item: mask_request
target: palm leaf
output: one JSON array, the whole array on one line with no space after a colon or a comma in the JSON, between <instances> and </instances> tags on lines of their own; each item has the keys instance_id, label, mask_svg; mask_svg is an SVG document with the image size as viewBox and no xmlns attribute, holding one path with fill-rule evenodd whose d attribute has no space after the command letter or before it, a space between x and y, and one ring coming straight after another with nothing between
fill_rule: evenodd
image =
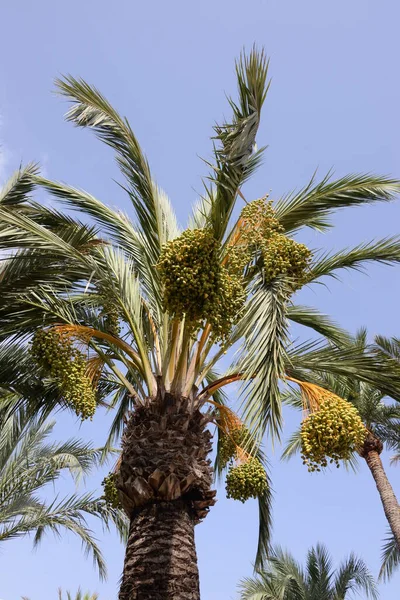
<instances>
[{"instance_id":1,"label":"palm leaf","mask_svg":"<svg viewBox=\"0 0 400 600\"><path fill-rule=\"evenodd\" d=\"M384 581L388 581L392 576L394 572L398 567L400 563L400 552L395 538L391 531L389 531L387 536L384 541L384 544L382 548L381 559L382 562L379 575L379 579Z\"/></svg>"},{"instance_id":2,"label":"palm leaf","mask_svg":"<svg viewBox=\"0 0 400 600\"><path fill-rule=\"evenodd\" d=\"M38 172L38 166L34 163L30 163L26 167L22 168L15 172L2 188L0 191L0 206L5 207L15 207L25 202L33 190L35 185L34 182L34 177Z\"/></svg>"},{"instance_id":3,"label":"palm leaf","mask_svg":"<svg viewBox=\"0 0 400 600\"><path fill-rule=\"evenodd\" d=\"M298 324L313 330L328 340L330 340L336 344L342 345L350 342L350 335L342 329L326 315L311 307L289 304L287 308L287 318L292 321Z\"/></svg>"},{"instance_id":4,"label":"palm leaf","mask_svg":"<svg viewBox=\"0 0 400 600\"><path fill-rule=\"evenodd\" d=\"M343 269L352 269L360 271L364 271L367 263L372 262L376 262L390 265L400 262L400 238L393 237L374 242L361 244L353 249L340 251L334 254L327 253L317 257L312 265L307 278L308 283L313 282L324 276L337 277L336 271Z\"/></svg>"},{"instance_id":5,"label":"palm leaf","mask_svg":"<svg viewBox=\"0 0 400 600\"><path fill-rule=\"evenodd\" d=\"M173 212L165 196L161 194L152 180L149 165L127 120L121 117L97 90L81 79L77 80L71 76L56 80L56 85L61 94L69 99L72 105L65 118L81 127L89 127L94 131L98 138L111 147L116 153L119 166L127 181L126 190L130 197L147 244L151 258L152 264L156 264L163 242L163 232L165 232L165 214L171 216Z\"/></svg>"},{"instance_id":6,"label":"palm leaf","mask_svg":"<svg viewBox=\"0 0 400 600\"><path fill-rule=\"evenodd\" d=\"M384 176L364 175L349 175L332 182L330 173L320 182L315 185L315 177L302 189L285 197L276 203L275 208L279 219L286 232L294 231L303 226L310 227L322 231L330 227L329 217L332 212L340 208L368 204L379 201L390 201L400 192L400 183L396 180Z\"/></svg>"},{"instance_id":7,"label":"palm leaf","mask_svg":"<svg viewBox=\"0 0 400 600\"><path fill-rule=\"evenodd\" d=\"M209 178L215 186L215 190L206 188L206 201L211 204L209 219L216 238L222 240L228 225L239 189L250 175L254 172L260 161L261 151L254 152L256 136L260 120L261 109L267 95L269 84L267 80L268 70L268 62L263 51L259 52L254 48L248 56L242 55L236 66L239 99L236 104L231 98L229 102L233 112L233 117L231 121L215 126L215 139L219 146L215 150L216 165L212 165L213 171Z\"/></svg>"},{"instance_id":8,"label":"palm leaf","mask_svg":"<svg viewBox=\"0 0 400 600\"><path fill-rule=\"evenodd\" d=\"M281 425L281 407L278 382L283 377L287 339L287 298L285 282L278 280L269 285L265 285L259 279L254 288L254 292L251 297L246 308L246 312L238 326L238 328L245 339L237 365L235 369L243 374L243 379L248 379L243 390L243 398L245 419L249 422L250 426L261 433L269 426L271 434L278 435Z\"/></svg>"}]
</instances>

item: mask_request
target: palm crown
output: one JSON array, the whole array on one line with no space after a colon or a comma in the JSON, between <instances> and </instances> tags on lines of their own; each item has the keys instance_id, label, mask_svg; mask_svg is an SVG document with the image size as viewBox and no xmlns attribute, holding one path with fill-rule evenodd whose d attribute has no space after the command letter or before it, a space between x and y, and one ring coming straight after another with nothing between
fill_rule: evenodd
<instances>
[{"instance_id":1,"label":"palm crown","mask_svg":"<svg viewBox=\"0 0 400 600\"><path fill-rule=\"evenodd\" d=\"M368 597L376 599L378 595L374 581L364 562L352 554L347 560L343 561L335 571L332 567L332 560L324 546L318 545L308 551L305 569L296 561L292 555L279 548L274 549L265 569L255 577L244 579L240 585L240 597L244 600L322 600L344 600L349 597L352 592L364 591Z\"/></svg>"},{"instance_id":2,"label":"palm crown","mask_svg":"<svg viewBox=\"0 0 400 600\"><path fill-rule=\"evenodd\" d=\"M343 268L361 268L367 261L392 262L400 261L400 240L392 238L360 245L334 254L311 251L289 237L305 226L324 231L335 209L392 199L400 188L398 182L387 177L354 174L332 182L329 176L271 204L266 198L246 204L238 216L234 206L243 199L242 187L259 165L263 151L254 148L262 108L268 89L268 63L263 53L255 50L237 62L238 101L229 100L233 115L231 121L215 126L215 149L203 195L185 231L181 232L166 194L155 184L147 161L130 126L95 88L70 76L56 82L60 92L72 102L66 118L80 127L88 127L114 151L135 216L134 221L83 191L39 176L34 165L17 173L0 195L1 248L19 251L2 266L3 295L0 306L1 336L21 341L36 333L33 355L50 378L62 386L66 405L74 404L73 380L85 388L85 404L74 407L84 416L91 415L99 398L110 397L109 405L116 410L107 446L119 436L128 410L135 409L131 430L125 433L124 451L139 439L139 423L148 410L153 416L148 429L148 473L136 465L134 474L122 459L120 487L127 512L151 498L190 496L198 518L202 518L213 501L207 457L211 445L205 429L210 421L216 422L221 437L233 442L233 454L240 466L255 455L262 459L257 443L267 428L277 435L282 424L279 380L288 377L307 381L309 371L356 377L398 398L398 376L382 369L383 358L344 345L348 337L325 314L293 303L293 292ZM158 464L154 457L154 445L166 428L176 432L174 439L189 439L184 432L193 431L192 445L199 451L171 473L164 457ZM233 433L243 425L226 405L222 388L234 381L242 381L243 416L251 431L239 440ZM54 209L33 203L29 196L35 184L43 186L65 206L87 217L86 225ZM331 342L296 346L289 344L288 319L311 328ZM231 347L241 348L229 370L221 376L217 371L219 361ZM268 521L269 491L259 494L262 521ZM170 414L172 405L181 416L163 423L159 414ZM183 449L174 446L171 456L172 463ZM127 481L135 481L135 490L128 489ZM219 469L227 464L217 458ZM35 332L50 327L44 334Z\"/></svg>"}]
</instances>

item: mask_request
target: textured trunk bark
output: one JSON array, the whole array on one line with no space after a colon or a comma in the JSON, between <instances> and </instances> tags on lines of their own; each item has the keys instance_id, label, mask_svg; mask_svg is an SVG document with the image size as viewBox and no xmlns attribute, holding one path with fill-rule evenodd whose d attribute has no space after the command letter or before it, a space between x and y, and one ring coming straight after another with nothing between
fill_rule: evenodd
<instances>
[{"instance_id":1,"label":"textured trunk bark","mask_svg":"<svg viewBox=\"0 0 400 600\"><path fill-rule=\"evenodd\" d=\"M373 477L380 496L384 511L386 517L400 550L400 507L392 487L386 475L380 456L382 449L382 445L380 441L370 435L365 443L363 452L361 452L361 456L365 459Z\"/></svg>"},{"instance_id":2,"label":"textured trunk bark","mask_svg":"<svg viewBox=\"0 0 400 600\"><path fill-rule=\"evenodd\" d=\"M123 577L118 600L200 600L199 578L194 538L194 517L191 510L183 500L177 500L168 502L161 502L145 506L132 517L128 542L126 552Z\"/></svg>"},{"instance_id":3,"label":"textured trunk bark","mask_svg":"<svg viewBox=\"0 0 400 600\"><path fill-rule=\"evenodd\" d=\"M212 479L211 461L208 457L211 450L211 434L208 429L210 415L204 414L186 398L176 397L160 389L159 397L136 409L130 416L125 428L122 441L122 453L116 483L122 505L131 522L119 600L199 600L199 580L194 539L194 525L206 517L211 506L215 504L215 491L211 489Z\"/></svg>"}]
</instances>

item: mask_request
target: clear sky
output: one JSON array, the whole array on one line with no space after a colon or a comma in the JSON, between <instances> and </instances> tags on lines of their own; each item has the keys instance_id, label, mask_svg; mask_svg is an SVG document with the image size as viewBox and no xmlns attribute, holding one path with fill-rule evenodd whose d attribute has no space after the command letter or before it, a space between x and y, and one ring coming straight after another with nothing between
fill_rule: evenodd
<instances>
[{"instance_id":1,"label":"clear sky","mask_svg":"<svg viewBox=\"0 0 400 600\"><path fill-rule=\"evenodd\" d=\"M211 126L228 111L224 92L235 93L233 62L243 46L263 45L270 56L273 81L258 138L259 145L269 144L264 164L245 192L247 198L257 198L270 190L273 198L306 183L316 168L321 176L333 167L337 176L352 172L376 172L400 176L399 124L398 41L399 6L397 0L338 0L332 2L317 0L215 0L189 1L82 0L3 0L0 4L0 117L0 180L22 161L39 160L46 175L84 188L114 206L130 207L112 179L118 176L110 152L86 132L78 131L62 120L66 105L52 93L54 76L69 73L95 84L123 114L127 115L150 160L154 175L173 201L183 225L206 169L198 156L209 157ZM374 573L378 572L381 541L387 528L374 483L363 464L356 476L341 469L322 475L309 475L298 459L281 465L279 446L271 456L274 491L274 539L303 560L307 548L318 541L325 542L337 561L353 550L364 557ZM104 534L93 523L109 566L109 581L100 583L91 565L80 552L80 543L68 535L59 540L49 536L33 554L30 538L6 543L0 549L0 599L17 600L24 594L34 600L55 600L57 588L98 590L101 600L115 599L124 553L115 535ZM221 488L218 503L204 523L196 529L203 600L234 599L237 580L250 572L256 544L256 504L227 501ZM352 331L367 324L370 334L400 335L398 308L400 268L380 266L368 269L368 275L344 274L341 282L329 281L301 294L300 300L332 315L343 326ZM337 228L322 237L311 233L306 241L313 247L341 248L377 237L399 234L400 203L343 211L335 220ZM103 413L91 424L81 426L63 414L56 429L60 438L78 434L101 444L108 425ZM384 600L397 600L400 574L381 590ZM395 489L400 497L400 469L388 467L388 457L384 457ZM286 412L285 437L298 424L300 415ZM86 485L95 490L103 476L97 473Z\"/></svg>"}]
</instances>

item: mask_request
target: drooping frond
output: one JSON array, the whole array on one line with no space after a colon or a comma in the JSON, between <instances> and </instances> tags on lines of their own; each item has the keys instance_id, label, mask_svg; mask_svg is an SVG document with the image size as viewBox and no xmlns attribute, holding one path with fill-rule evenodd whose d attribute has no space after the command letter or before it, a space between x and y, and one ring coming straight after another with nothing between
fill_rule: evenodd
<instances>
[{"instance_id":1,"label":"drooping frond","mask_svg":"<svg viewBox=\"0 0 400 600\"><path fill-rule=\"evenodd\" d=\"M398 567L400 563L400 552L395 538L391 531L389 531L387 536L384 541L384 544L382 548L381 559L382 562L379 575L379 579L385 582L389 581L392 576L394 572Z\"/></svg>"},{"instance_id":2,"label":"drooping frond","mask_svg":"<svg viewBox=\"0 0 400 600\"><path fill-rule=\"evenodd\" d=\"M56 85L61 94L69 99L72 105L65 118L80 127L89 127L94 131L98 138L111 147L116 153L119 166L126 179L126 190L130 197L153 263L156 264L162 245L165 241L165 232L166 222L175 226L175 218L171 207L164 194L157 188L152 179L148 162L127 120L121 117L103 96L93 87L81 79L76 79L70 75L56 81Z\"/></svg>"},{"instance_id":3,"label":"drooping frond","mask_svg":"<svg viewBox=\"0 0 400 600\"><path fill-rule=\"evenodd\" d=\"M244 399L244 414L251 427L259 430L262 434L268 426L271 433L278 436L281 425L281 405L278 384L284 373L287 339L287 302L286 285L284 281L276 281L269 286L259 280L254 287L254 292L249 299L245 314L238 326L245 340L235 367L238 372L242 373L246 384L243 391Z\"/></svg>"},{"instance_id":4,"label":"drooping frond","mask_svg":"<svg viewBox=\"0 0 400 600\"><path fill-rule=\"evenodd\" d=\"M286 232L294 231L304 226L313 228L322 231L330 227L329 217L336 209L372 203L378 201L390 201L400 192L400 183L396 180L386 177L370 175L349 175L337 180L332 181L330 172L321 182L315 184L315 175L304 188L285 197L274 204L277 215Z\"/></svg>"},{"instance_id":5,"label":"drooping frond","mask_svg":"<svg viewBox=\"0 0 400 600\"><path fill-rule=\"evenodd\" d=\"M272 519L273 492L271 486L271 480L267 470L268 486L265 492L257 498L259 519L258 536L257 551L255 561L255 569L261 569L265 563L266 558L269 554L272 535L273 517Z\"/></svg>"}]
</instances>

